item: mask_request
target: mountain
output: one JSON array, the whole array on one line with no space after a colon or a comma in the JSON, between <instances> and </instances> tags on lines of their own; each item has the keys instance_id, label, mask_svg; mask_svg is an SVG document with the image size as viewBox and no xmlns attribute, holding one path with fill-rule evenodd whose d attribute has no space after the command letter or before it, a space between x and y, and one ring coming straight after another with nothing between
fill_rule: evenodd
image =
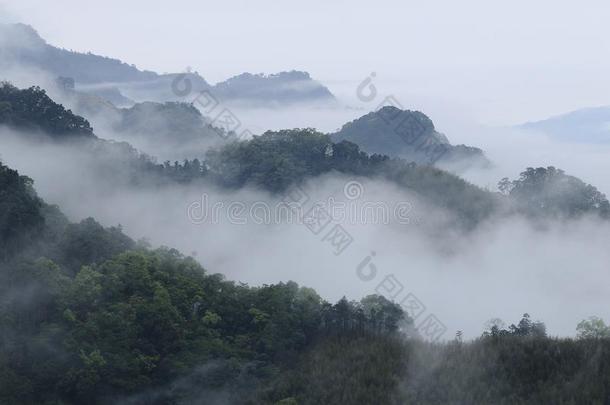
<instances>
[{"instance_id":1,"label":"mountain","mask_svg":"<svg viewBox=\"0 0 610 405\"><path fill-rule=\"evenodd\" d=\"M605 393L595 388L608 383L604 365L610 361L610 344L607 327L593 329L579 323L579 340L548 337L544 323L532 320L528 314L507 328L495 324L478 339L463 342L459 331L455 339L444 342L427 342L418 337L430 336L428 325L414 330L414 321L402 306L379 295L369 295L356 302L343 298L333 304L322 299L315 291L290 281L251 287L209 272L193 259L171 248L152 249L124 234L120 226L106 228L91 218L71 224L57 206L49 206L35 194L32 180L0 163L0 404L193 404L200 403L245 405L346 404L414 404L469 403L475 398L490 398L489 403L556 404L569 397L571 403L604 403ZM332 153L349 162L345 149L354 149L346 141ZM535 176L545 181L563 174L547 170ZM525 175L514 188L533 184Z\"/></svg>"},{"instance_id":2,"label":"mountain","mask_svg":"<svg viewBox=\"0 0 610 405\"><path fill-rule=\"evenodd\" d=\"M169 101L184 101L191 102L202 92L207 91L211 91L211 86L205 79L195 72L189 72L185 73L172 73L157 75L155 79L143 81L130 82L116 85L112 83L103 83L91 86L76 86L79 91L89 91L99 95L108 88L116 87L128 98L139 102L148 101L164 102Z\"/></svg>"},{"instance_id":3,"label":"mountain","mask_svg":"<svg viewBox=\"0 0 610 405\"><path fill-rule=\"evenodd\" d=\"M52 100L45 91L37 87L20 89L5 83L0 86L0 130L4 125L14 131L0 131L2 141L9 143L16 137L30 148L35 148L51 144L64 146L68 155L76 161L87 162L80 170L87 170L93 173L105 173L99 181L107 181L109 185L115 187L122 186L129 187L139 185L157 185L171 183L193 182L205 176L206 168L196 159L171 166L168 161L159 165L155 158L134 148L130 143L98 138L89 121L67 109ZM108 103L95 106L120 111ZM139 121L137 118L133 124L136 129ZM87 98L98 98L86 94ZM205 150L201 150L198 154L203 155Z\"/></svg>"},{"instance_id":4,"label":"mountain","mask_svg":"<svg viewBox=\"0 0 610 405\"><path fill-rule=\"evenodd\" d=\"M56 138L83 138L92 139L96 138L88 121L66 109L60 104L55 103L44 91L37 87L21 90L11 85L5 83L0 85L0 123L12 128L29 131L43 132Z\"/></svg>"},{"instance_id":5,"label":"mountain","mask_svg":"<svg viewBox=\"0 0 610 405\"><path fill-rule=\"evenodd\" d=\"M118 136L132 144L137 148L165 160L178 160L198 158L203 157L206 151L212 147L219 146L232 139L230 135L215 127L200 112L193 104L181 102L167 102L163 103L151 102L142 102L128 108L116 109L117 119L111 126L109 136ZM98 118L103 121L103 117Z\"/></svg>"},{"instance_id":6,"label":"mountain","mask_svg":"<svg viewBox=\"0 0 610 405\"><path fill-rule=\"evenodd\" d=\"M0 63L4 66L15 64L36 68L54 75L73 78L77 83L124 82L141 81L147 81L156 79L158 75L154 72L138 70L135 66L127 64L118 60L89 53L81 53L55 47L49 44L30 26L23 24L12 24L10 25L0 25Z\"/></svg>"},{"instance_id":7,"label":"mountain","mask_svg":"<svg viewBox=\"0 0 610 405\"><path fill-rule=\"evenodd\" d=\"M123 95L118 87L105 87L97 89L98 88L89 88L89 89L81 87L80 91L85 94L88 94L96 96L108 102L117 107L127 107L132 106L136 103L129 98Z\"/></svg>"},{"instance_id":8,"label":"mountain","mask_svg":"<svg viewBox=\"0 0 610 405\"><path fill-rule=\"evenodd\" d=\"M56 96L69 106L74 112L87 118L96 129L97 135L103 138L127 141L138 149L162 159L179 160L186 158L202 157L207 149L213 146L217 146L231 139L230 135L215 127L211 123L193 104L184 102L147 102L135 103L128 107L119 108L97 95L75 90L68 86L60 86Z\"/></svg>"},{"instance_id":9,"label":"mountain","mask_svg":"<svg viewBox=\"0 0 610 405\"><path fill-rule=\"evenodd\" d=\"M205 162L209 170L209 175L222 185L229 188L240 188L248 185L255 186L277 193L284 192L291 186L327 173L341 173L351 176L359 176L378 179L382 178L394 183L399 187L415 193L431 206L442 207L453 215L453 224L467 228L472 227L501 209L502 203L495 194L471 184L456 175L429 165L419 165L400 159L391 159L387 156L378 154L370 155L360 150L357 144L344 140L334 144L329 136L310 129L294 129L292 130L270 131L246 141L229 143L216 150L208 151Z\"/></svg>"},{"instance_id":10,"label":"mountain","mask_svg":"<svg viewBox=\"0 0 610 405\"><path fill-rule=\"evenodd\" d=\"M499 188L502 193L510 197L518 211L532 218L579 218L585 215L593 215L606 219L610 218L610 204L605 194L601 193L597 188L584 182L578 178L567 174L563 171L554 167L527 168L518 179L511 181L505 178L500 181Z\"/></svg>"},{"instance_id":11,"label":"mountain","mask_svg":"<svg viewBox=\"0 0 610 405\"><path fill-rule=\"evenodd\" d=\"M356 143L366 152L398 157L421 164L452 164L456 163L485 165L489 163L482 150L478 148L462 145L452 145L444 134L438 132L429 117L418 111L402 110L393 106L385 106L378 110L367 114L345 125L337 132L330 135L334 142L345 140Z\"/></svg>"},{"instance_id":12,"label":"mountain","mask_svg":"<svg viewBox=\"0 0 610 405\"><path fill-rule=\"evenodd\" d=\"M98 95L112 102L117 102L121 105L128 105L130 100L141 101L192 101L201 91L209 91L217 98L224 102L246 102L251 104L274 105L312 101L323 102L334 101L334 97L328 89L310 77L308 73L293 71L268 75L244 73L212 86L201 76L195 72L159 74L151 71L141 70L136 67L119 60L90 53L81 53L59 48L49 44L30 26L23 24L0 24L0 68L26 68L49 73L53 78L62 77L74 80L75 89Z\"/></svg>"},{"instance_id":13,"label":"mountain","mask_svg":"<svg viewBox=\"0 0 610 405\"><path fill-rule=\"evenodd\" d=\"M312 79L307 72L297 71L291 71L268 75L244 73L217 84L212 89L214 94L223 100L232 100L246 102L255 102L261 100L267 100L282 104L289 103L313 101L322 101L331 102L336 100L329 90L318 82Z\"/></svg>"},{"instance_id":14,"label":"mountain","mask_svg":"<svg viewBox=\"0 0 610 405\"><path fill-rule=\"evenodd\" d=\"M250 185L275 193L285 192L289 187L314 177L333 172L370 177L382 177L421 194L421 197L455 214L455 222L469 228L487 217L497 208L498 201L494 195L473 185L454 175L433 167L413 165L401 160L391 160L386 156L365 154L355 143L344 141L334 144L329 136L312 130L288 130L265 133L250 140L222 143L205 154L205 161L198 160L159 164L154 159L132 147L131 142L115 142L99 138L94 134L89 122L54 102L39 88L20 90L6 83L0 90L0 100L15 100L16 104L37 122L36 128L51 128L50 141L63 141L68 135L53 127L63 120L82 122L86 137L75 152L83 155L89 169L97 173L105 173L107 178L118 186L140 186L164 184L175 182L182 183L211 182L225 188L239 188ZM118 121L113 125L124 125L128 133L140 132L140 136L155 138L153 130L159 124L147 119L157 116L162 120L164 110L170 111L168 123L188 126L188 119L172 120L181 115L192 118L200 113L191 106L173 103L162 104L144 103L125 110L117 109ZM0 114L0 124L23 123L15 128L28 130L32 126L7 114L5 121ZM10 102L5 102L7 112L16 109ZM3 94L15 94L20 95L8 97ZM29 133L22 133L22 137L28 137ZM183 112L177 115L175 109ZM167 134L175 134L172 129ZM187 131L181 136L189 136Z\"/></svg>"},{"instance_id":15,"label":"mountain","mask_svg":"<svg viewBox=\"0 0 610 405\"><path fill-rule=\"evenodd\" d=\"M43 133L48 134L51 141L78 141L70 155L87 163L78 170L89 170L95 173L105 173L103 181L113 188L155 186L179 183L212 184L228 189L252 186L274 193L283 193L290 187L316 177L330 173L385 179L416 193L427 204L442 208L453 215L449 223L465 229L471 229L494 214L506 213L509 205L514 205L514 212L537 218L554 217L577 217L587 214L597 214L606 218L610 210L606 198L593 187L554 169L528 169L518 181L503 180L501 190L507 196L481 189L446 171L427 165L420 165L378 154L368 155L354 143L344 140L333 143L330 136L311 129L271 131L248 140L222 143L206 152L204 161L197 159L171 163L158 164L155 159L139 151L126 142L115 142L98 138L87 121L54 102L39 87L21 90L6 84L0 87L0 103L3 112L0 116L0 123L25 131L18 135L27 138L32 129L41 134L30 147L38 147L44 139ZM176 140L177 144L193 145L189 137L202 140L200 114L192 105L177 103L143 103L128 109L116 109L120 117L115 125L124 125L126 132L149 136L153 140L164 133L154 132L156 125L169 125L166 134L179 134L185 138ZM442 143L443 135L436 133L436 139ZM168 145L169 139L163 139L162 144ZM424 115L418 112L417 117L424 119ZM170 117L163 122L166 112Z\"/></svg>"},{"instance_id":16,"label":"mountain","mask_svg":"<svg viewBox=\"0 0 610 405\"><path fill-rule=\"evenodd\" d=\"M610 106L601 106L603 107L587 108L578 110L539 121L525 123L518 127L522 129L541 132L559 140L571 142L594 143L606 143L610 142Z\"/></svg>"},{"instance_id":17,"label":"mountain","mask_svg":"<svg viewBox=\"0 0 610 405\"><path fill-rule=\"evenodd\" d=\"M379 295L370 295L357 302L342 299L334 305L325 301L313 290L290 282L256 287L225 280L222 275L209 273L195 260L169 248L150 249L126 236L119 227L105 228L92 218L71 224L57 207L49 206L36 195L30 179L0 163L0 403L5 404L184 404L206 403L215 404L294 404L290 397L303 393L306 387L293 377L289 393L277 386L297 365L307 366L302 354L315 352L322 342L330 344L338 339L354 343L367 358L351 365L350 376L360 368L372 369L353 386L367 386L367 391L350 396L359 404L369 403L366 394L372 392L386 404L397 394L400 367L376 365L377 352L366 347L393 348L392 355L403 355L398 345L400 328L414 322L400 306ZM373 382L368 375L384 376Z\"/></svg>"}]
</instances>

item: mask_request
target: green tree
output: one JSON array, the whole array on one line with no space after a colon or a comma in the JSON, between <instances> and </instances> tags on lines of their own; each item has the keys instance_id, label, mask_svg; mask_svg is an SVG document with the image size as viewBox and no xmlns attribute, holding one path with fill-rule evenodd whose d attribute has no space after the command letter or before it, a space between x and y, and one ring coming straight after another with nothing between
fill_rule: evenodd
<instances>
[{"instance_id":1,"label":"green tree","mask_svg":"<svg viewBox=\"0 0 610 405\"><path fill-rule=\"evenodd\" d=\"M593 316L585 320L581 321L576 327L577 333L577 337L580 339L597 339L610 338L610 327L606 325L604 321L600 317Z\"/></svg>"}]
</instances>

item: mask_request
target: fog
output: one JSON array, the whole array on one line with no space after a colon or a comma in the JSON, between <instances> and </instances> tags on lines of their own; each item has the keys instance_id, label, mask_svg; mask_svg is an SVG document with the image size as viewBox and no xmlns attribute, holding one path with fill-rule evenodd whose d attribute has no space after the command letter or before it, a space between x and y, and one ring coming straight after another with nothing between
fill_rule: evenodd
<instances>
[{"instance_id":1,"label":"fog","mask_svg":"<svg viewBox=\"0 0 610 405\"><path fill-rule=\"evenodd\" d=\"M589 218L541 227L515 216L495 216L469 233L450 228L451 214L416 195L389 182L331 174L309 180L302 187L312 202L333 200L349 204L382 203L394 214L396 206L408 207L406 217L366 223L333 217L332 224L342 224L354 241L340 254L336 255L322 232L315 234L305 224L283 221L261 224L250 211L240 225L228 219L230 203L277 207L283 198L251 187L231 192L212 185L194 186L169 185L137 188L92 166L89 155L76 145L59 145L26 140L23 135L1 127L0 160L35 180L36 191L49 203L58 204L73 222L91 216L106 226L121 224L129 237L148 239L153 246L167 245L197 258L208 271L224 274L227 278L256 285L292 280L315 289L326 299L334 301L346 295L350 300L378 292L398 301L412 293L426 307L415 323L433 314L447 327L446 340L462 329L466 338L479 336L487 319L500 318L510 325L527 312L546 323L550 335L573 336L577 322L594 314L610 320L607 298L610 292L609 249L610 225ZM477 45L465 46L466 56L439 67L459 50L439 58L437 48L447 50L447 32L432 34L430 49L405 38L415 32L400 33L404 44L374 42L385 35L377 23L348 50L359 65L354 69L325 64L323 58L331 52L324 47L313 61L293 54L281 62L264 63L282 58L255 50L238 56L249 63L227 68L236 56L229 53L214 58L186 52L194 49L171 36L143 42L142 35L153 35L147 27L130 37L124 47L113 48L92 29L81 29L83 38L70 38L81 51L91 44L95 51L163 70L181 71L190 58L207 68L203 76L218 81L242 70L307 69L336 95L339 102L334 106L304 105L273 108L227 104L244 128L257 135L269 129L312 127L331 133L344 124L381 106L390 96L406 109L422 110L453 143L481 147L492 163L492 168L462 171L457 174L482 187L493 191L502 177L516 178L529 166L556 166L609 194L610 146L557 142L542 134L517 130L509 125L573 108L606 103L610 81L598 71L610 64L605 57L594 67L581 71L565 59L556 72L540 77L555 60L541 57L530 64L522 62L538 50L534 45L523 50L521 62L507 73L518 46L531 38L532 20L527 31L511 43L505 56L479 32L491 22L477 27L467 35L477 37ZM125 140L162 160L203 157L206 148L152 144L145 140L113 132L107 117L86 117L94 121L96 134L104 139ZM42 85L57 100L69 106L71 101L54 88L54 78L15 65L1 74L19 86ZM207 197L210 206L222 202L219 221L207 220L199 222L188 215L193 204L201 206ZM43 35L65 45L66 32L50 29L37 12L27 14ZM569 8L557 4L560 19L556 26L547 22L541 42L549 41L567 22ZM588 28L582 21L592 12L583 10L576 16L586 38L605 30L596 17ZM593 61L608 44L598 36L599 45L570 53ZM133 10L128 9L110 36L114 46L133 21L127 21ZM220 46L243 40L237 31L210 45L214 56ZM355 200L345 195L346 184L358 184L361 194ZM17 15L32 11L32 2L26 1L20 6L10 5ZM480 63L479 51L495 49L490 63ZM383 282L388 275L395 275L394 286L403 286L389 293ZM358 270L375 269L372 280L363 280ZM507 33L500 27L496 33L501 44L507 45ZM186 27L198 35L210 28ZM556 86L559 82L570 88L569 96ZM417 6L424 16L433 12L426 6ZM163 51L147 54L149 43ZM84 21L68 21L72 31ZM132 41L137 41L147 46L135 51ZM284 41L281 48L303 49ZM397 35L397 27L390 25L388 35ZM218 5L211 13L228 13ZM101 22L88 18L86 23L95 26ZM319 24L328 29L327 16ZM574 41L567 43L571 50L577 45ZM256 38L267 38L267 30ZM551 49L556 57L562 49ZM405 66L405 60L413 61L413 66Z\"/></svg>"},{"instance_id":2,"label":"fog","mask_svg":"<svg viewBox=\"0 0 610 405\"><path fill-rule=\"evenodd\" d=\"M576 323L591 315L610 317L605 304L610 288L607 266L610 254L605 243L610 235L610 226L589 220L539 227L516 217L494 218L470 233L454 230L448 226L451 216L417 196L388 182L334 175L311 179L302 187L312 202L328 203L329 198L349 204L382 203L389 207L390 219L368 217L365 222L334 214L333 224L341 224L354 240L340 255L335 255L331 243L323 240L325 231L315 235L305 224L295 221L261 220L263 213L251 207L265 203L273 211L284 198L251 188L229 191L210 186L166 186L159 188L134 188L106 178L107 174L88 169L87 156L76 147L25 142L22 136L3 129L1 158L6 164L33 178L39 194L48 202L58 204L73 222L92 216L106 226L121 224L125 232L133 238L147 238L153 246L166 245L196 257L208 271L221 273L230 279L257 285L292 280L315 289L326 299L335 300L345 296L353 300L377 292L400 300L411 292L426 307L416 323L432 313L447 327L446 339L461 329L468 338L479 336L487 319L499 317L509 324L526 312L545 322L551 335L574 335ZM376 270L373 280L365 281L357 271L367 257ZM394 275L403 289L389 291L383 281L387 275ZM243 204L248 208L235 219L229 218L232 202ZM188 207L199 209L204 195L208 198L208 217L194 213ZM346 184L353 181L359 188L356 200L346 194ZM496 172L510 173L514 168L502 166L499 160ZM224 204L215 216L211 215L213 205L220 202ZM395 207L401 204L405 207L398 216ZM588 155L581 155L578 160L587 161Z\"/></svg>"}]
</instances>

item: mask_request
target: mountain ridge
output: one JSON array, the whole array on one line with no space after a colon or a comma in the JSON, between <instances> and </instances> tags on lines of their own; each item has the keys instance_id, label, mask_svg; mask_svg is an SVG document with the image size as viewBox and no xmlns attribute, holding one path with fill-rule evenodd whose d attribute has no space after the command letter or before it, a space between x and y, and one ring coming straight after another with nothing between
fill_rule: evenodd
<instances>
[{"instance_id":1,"label":"mountain ridge","mask_svg":"<svg viewBox=\"0 0 610 405\"><path fill-rule=\"evenodd\" d=\"M330 135L334 142L345 140L356 143L366 152L387 155L391 157L399 157L419 164L458 163L476 164L487 166L489 162L481 149L464 145L452 145L447 136L437 131L431 119L420 111L402 110L393 106L384 106L378 110L370 112L346 124L338 131Z\"/></svg>"},{"instance_id":2,"label":"mountain ridge","mask_svg":"<svg viewBox=\"0 0 610 405\"><path fill-rule=\"evenodd\" d=\"M198 72L170 73L161 74L147 70L140 70L134 65L112 58L91 53L77 52L57 47L44 40L34 28L25 24L0 24L0 67L7 67L14 64L30 66L49 73L55 78L61 77L74 79L77 88L102 96L108 96L108 91L120 91L125 98L137 101L181 101L198 93L207 90L224 102L244 101L267 104L277 104L336 100L329 89L312 79L308 72L288 71L270 74L260 74L242 73L211 86ZM175 86L178 81L188 84L188 88L182 89Z\"/></svg>"},{"instance_id":3,"label":"mountain ridge","mask_svg":"<svg viewBox=\"0 0 610 405\"><path fill-rule=\"evenodd\" d=\"M610 142L610 106L599 106L579 109L565 113L552 116L542 120L526 122L517 126L520 129L542 132L558 140L576 142L606 143Z\"/></svg>"}]
</instances>

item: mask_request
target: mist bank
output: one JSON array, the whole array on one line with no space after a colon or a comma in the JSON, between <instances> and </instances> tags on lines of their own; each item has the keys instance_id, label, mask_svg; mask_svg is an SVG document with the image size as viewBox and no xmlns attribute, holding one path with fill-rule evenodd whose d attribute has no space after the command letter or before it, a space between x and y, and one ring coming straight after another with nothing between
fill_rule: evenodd
<instances>
[{"instance_id":1,"label":"mist bank","mask_svg":"<svg viewBox=\"0 0 610 405\"><path fill-rule=\"evenodd\" d=\"M309 197L309 203L319 202L335 215L328 227L316 234L304 222L266 221L264 205L272 214L287 196L249 187L229 190L210 184L137 187L109 181L105 173L91 170L85 155L74 145L34 145L3 130L2 160L33 179L39 194L50 203L59 204L72 221L93 216L106 226L121 224L125 232L134 239L148 238L154 246L167 245L193 255L205 266L230 278L258 285L290 280L315 288L324 298L361 297L377 291L399 301L411 292L426 306L426 314L433 314L447 326L448 336L461 329L467 337L478 336L489 318L513 319L526 312L546 322L550 334L572 336L577 322L591 315L610 317L603 309L606 295L608 254L604 244L610 230L605 222L587 217L579 220L536 223L518 216L492 217L470 232L451 227L453 213L431 205L421 196L386 180L330 173L307 181L300 187ZM325 235L336 225L341 225L353 240L339 255ZM373 264L377 270L373 279L364 281L357 270L368 257L364 270ZM366 211L365 220L349 218L350 206L361 212ZM344 204L344 214L330 210L329 200ZM389 290L387 278L393 274L402 288ZM357 198L345 192L348 184L357 184ZM202 212L204 195L207 200L208 217L203 220ZM579 305L565 305L565 296L573 297ZM244 206L239 216L232 212L238 203ZM216 217L210 215L214 206L221 207ZM388 219L377 209L387 206Z\"/></svg>"},{"instance_id":2,"label":"mist bank","mask_svg":"<svg viewBox=\"0 0 610 405\"><path fill-rule=\"evenodd\" d=\"M509 157L521 156L514 145L504 150L499 140L494 152L500 163L491 170L470 171L470 178L488 179L489 190L483 190L440 170L362 153L356 145L345 142L333 144L327 136L312 130L287 130L267 133L249 141L228 144L208 155L195 176L180 177L185 166L167 167L142 158L137 150L96 138L87 122L65 110L35 90L11 90L33 95L51 110L60 112L67 126L83 126L86 139L41 140L38 134L2 129L2 160L35 180L37 189L47 202L59 204L73 222L93 215L105 225L120 225L133 239L148 238L155 246L168 245L195 256L204 265L231 278L257 285L290 279L315 288L330 299L381 293L398 302L413 295L425 310L421 316L436 316L450 331L463 330L467 337L477 336L487 318L513 319L526 311L547 322L551 334L571 335L578 321L594 314L602 316L605 274L602 267L607 258L601 242L607 239L607 200L594 188L553 168L528 171L523 179L504 183L506 196L493 191L502 173L514 178L530 163L526 163L510 176L516 165ZM290 194L295 184L306 198L305 215L320 201L326 212L325 223L288 222L284 215L277 221L266 220ZM556 310L566 292L583 299L584 304L561 311ZM7 109L14 124L30 118L30 110ZM43 114L32 114L38 125L53 128L56 121ZM367 215L354 218L333 210L342 205ZM528 149L537 162L545 162L545 155L535 148ZM335 245L335 230L343 231L343 245ZM178 177L163 178L166 172L175 172ZM133 162L146 163L133 171ZM511 187L521 191L513 199ZM586 162L587 154L581 154L578 161ZM554 218L555 211L569 215ZM474 131L470 136L488 136ZM562 193L566 184L571 194ZM109 128L108 138L116 136Z\"/></svg>"}]
</instances>

